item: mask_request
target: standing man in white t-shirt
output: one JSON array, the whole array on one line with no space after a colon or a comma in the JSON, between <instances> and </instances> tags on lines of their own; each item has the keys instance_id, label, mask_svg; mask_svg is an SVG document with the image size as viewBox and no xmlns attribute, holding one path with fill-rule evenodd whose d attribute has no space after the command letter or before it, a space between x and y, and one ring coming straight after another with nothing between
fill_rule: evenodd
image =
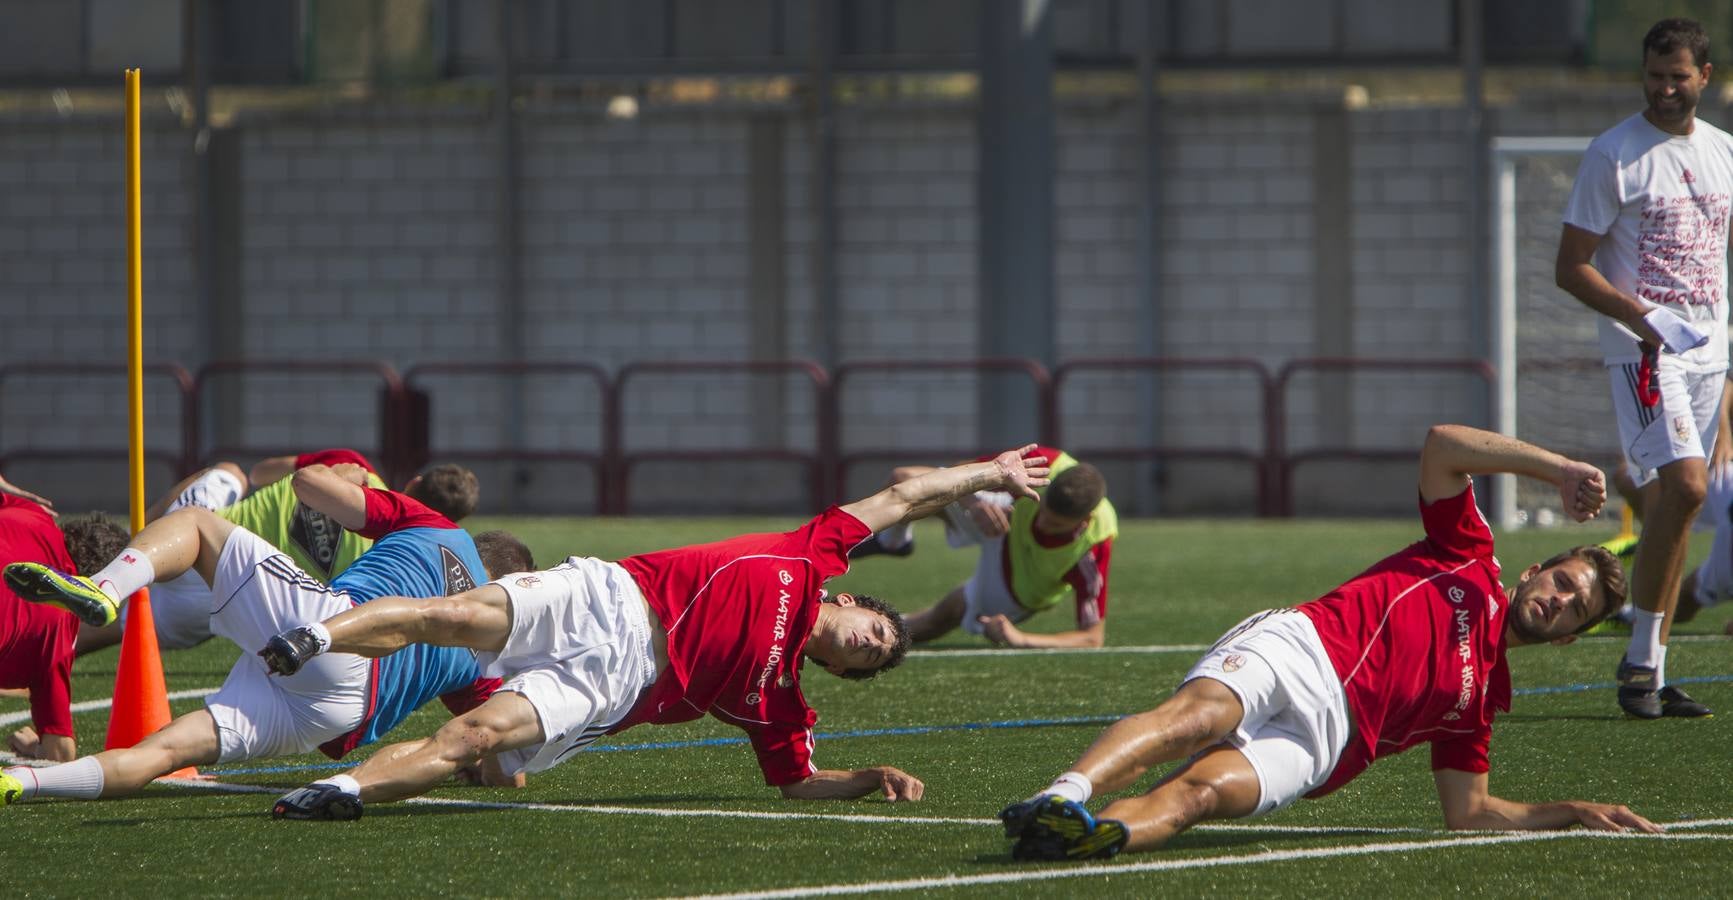
<instances>
[{"instance_id":1,"label":"standing man in white t-shirt","mask_svg":"<svg viewBox=\"0 0 1733 900\"><path fill-rule=\"evenodd\" d=\"M1691 526L1708 490L1706 458L1714 446L1722 387L1728 365L1727 232L1733 196L1733 137L1693 115L1710 77L1709 41L1700 23L1686 19L1666 19L1653 26L1644 38L1643 73L1646 108L1599 136L1586 151L1566 210L1556 266L1557 284L1600 314L1600 342L1610 380L1622 446L1644 496L1645 520L1636 558L1631 595L1636 605L1631 641L1617 669L1619 706L1635 718L1706 716L1711 711L1665 681L1665 663L1670 614L1677 601Z\"/></svg>"}]
</instances>

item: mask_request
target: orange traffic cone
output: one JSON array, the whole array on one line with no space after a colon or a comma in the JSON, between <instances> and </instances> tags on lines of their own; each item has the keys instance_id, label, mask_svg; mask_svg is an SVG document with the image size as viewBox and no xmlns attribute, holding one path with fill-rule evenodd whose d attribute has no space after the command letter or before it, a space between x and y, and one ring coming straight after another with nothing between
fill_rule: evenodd
<instances>
[{"instance_id":1,"label":"orange traffic cone","mask_svg":"<svg viewBox=\"0 0 1733 900\"><path fill-rule=\"evenodd\" d=\"M128 616L123 635L105 749L130 748L171 721L166 686L147 589L141 589L128 600ZM185 778L198 776L195 768L187 767L162 777Z\"/></svg>"}]
</instances>

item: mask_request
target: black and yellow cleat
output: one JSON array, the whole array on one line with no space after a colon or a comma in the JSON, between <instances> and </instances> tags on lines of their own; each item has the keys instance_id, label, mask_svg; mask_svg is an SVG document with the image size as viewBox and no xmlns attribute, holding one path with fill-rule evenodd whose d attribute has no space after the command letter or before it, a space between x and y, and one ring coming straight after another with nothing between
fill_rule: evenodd
<instances>
[{"instance_id":1,"label":"black and yellow cleat","mask_svg":"<svg viewBox=\"0 0 1733 900\"><path fill-rule=\"evenodd\" d=\"M1048 796L1029 802L1036 805L1032 813L1017 808L1027 804L1018 804L1001 814L1009 833L1011 821L1005 815L1016 810L1022 823L1012 854L1014 859L1051 861L1109 859L1124 848L1129 835L1122 822L1094 818L1080 803L1054 796Z\"/></svg>"},{"instance_id":2,"label":"black and yellow cleat","mask_svg":"<svg viewBox=\"0 0 1733 900\"><path fill-rule=\"evenodd\" d=\"M0 771L0 806L4 806L19 802L23 796L23 786L19 779Z\"/></svg>"},{"instance_id":3,"label":"black and yellow cleat","mask_svg":"<svg viewBox=\"0 0 1733 900\"><path fill-rule=\"evenodd\" d=\"M88 577L65 573L43 564L32 562L18 562L5 566L4 580L7 587L24 599L33 602L55 605L65 609L87 624L97 627L108 625L118 618L120 604L104 592Z\"/></svg>"},{"instance_id":4,"label":"black and yellow cleat","mask_svg":"<svg viewBox=\"0 0 1733 900\"><path fill-rule=\"evenodd\" d=\"M1700 702L1692 698L1682 690L1672 685L1665 685L1656 693L1661 705L1662 717L1701 718L1714 716L1712 710Z\"/></svg>"}]
</instances>

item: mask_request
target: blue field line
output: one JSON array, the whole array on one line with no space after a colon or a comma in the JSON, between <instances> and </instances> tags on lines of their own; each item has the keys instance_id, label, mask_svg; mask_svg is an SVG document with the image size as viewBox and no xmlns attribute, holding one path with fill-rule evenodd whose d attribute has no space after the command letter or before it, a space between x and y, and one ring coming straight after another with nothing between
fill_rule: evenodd
<instances>
[{"instance_id":1,"label":"blue field line","mask_svg":"<svg viewBox=\"0 0 1733 900\"><path fill-rule=\"evenodd\" d=\"M887 736L903 736L950 732L982 731L1075 725L1106 724L1119 720L1123 714L1050 718L1041 718L860 730L814 734L814 740L829 740ZM586 747L582 752L588 753L686 749L738 745L749 743L746 737L718 737L701 739ZM210 775L263 775L293 772L352 768L356 763L337 762L276 767L242 768L210 768L201 770ZM1617 684L1608 682L1514 689L1513 696L1531 696L1582 692L1617 688ZM1670 684L1693 684L1733 682L1733 674L1669 679Z\"/></svg>"}]
</instances>

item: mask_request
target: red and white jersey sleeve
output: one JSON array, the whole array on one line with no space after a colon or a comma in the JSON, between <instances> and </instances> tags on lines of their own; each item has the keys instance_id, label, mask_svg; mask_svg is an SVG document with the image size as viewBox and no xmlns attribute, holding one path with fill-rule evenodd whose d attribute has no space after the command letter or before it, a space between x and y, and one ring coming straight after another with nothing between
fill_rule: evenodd
<instances>
[{"instance_id":1,"label":"red and white jersey sleeve","mask_svg":"<svg viewBox=\"0 0 1733 900\"><path fill-rule=\"evenodd\" d=\"M668 666L627 719L615 731L641 723L667 723L691 720L707 713L749 731L767 782L778 785L800 780L812 772L810 731L817 718L800 692L800 659L817 618L825 581L848 570L848 551L872 535L863 522L834 506L799 529L784 533L747 535L715 543L655 552L622 559L667 634Z\"/></svg>"},{"instance_id":2,"label":"red and white jersey sleeve","mask_svg":"<svg viewBox=\"0 0 1733 900\"><path fill-rule=\"evenodd\" d=\"M1094 545L1066 574L1065 581L1073 587L1076 600L1076 618L1079 629L1088 629L1105 620L1107 611L1109 566L1111 557L1113 538Z\"/></svg>"},{"instance_id":3,"label":"red and white jersey sleeve","mask_svg":"<svg viewBox=\"0 0 1733 900\"><path fill-rule=\"evenodd\" d=\"M334 466L341 464L355 464L377 475L377 470L365 456L357 451L345 448L335 448L300 454L295 459L295 468L299 469L314 465Z\"/></svg>"},{"instance_id":4,"label":"red and white jersey sleeve","mask_svg":"<svg viewBox=\"0 0 1733 900\"><path fill-rule=\"evenodd\" d=\"M1490 531L1468 488L1456 496L1420 504L1426 538L1387 558L1325 596L1297 608L1312 621L1342 683L1356 731L1329 780L1310 796L1320 796L1340 787L1376 759L1428 742L1435 743L1434 766L1486 772L1486 751L1495 714L1510 707L1510 684L1503 637L1507 608Z\"/></svg>"},{"instance_id":5,"label":"red and white jersey sleeve","mask_svg":"<svg viewBox=\"0 0 1733 900\"><path fill-rule=\"evenodd\" d=\"M418 527L452 529L459 527L447 518L406 494L388 490L364 487L366 520L362 529L355 532L363 537L376 540L392 532Z\"/></svg>"}]
</instances>

